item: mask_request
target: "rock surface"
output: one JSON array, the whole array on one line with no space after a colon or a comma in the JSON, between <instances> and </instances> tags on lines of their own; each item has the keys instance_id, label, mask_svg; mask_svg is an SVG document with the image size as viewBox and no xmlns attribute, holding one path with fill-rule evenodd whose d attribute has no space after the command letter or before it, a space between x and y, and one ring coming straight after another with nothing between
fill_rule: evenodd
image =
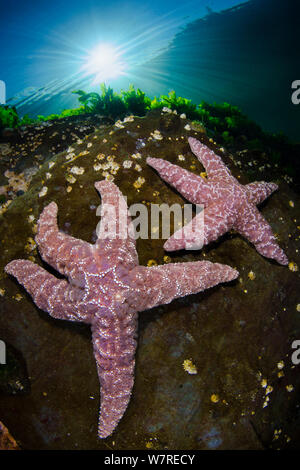
<instances>
[{"instance_id":1,"label":"rock surface","mask_svg":"<svg viewBox=\"0 0 300 470\"><path fill-rule=\"evenodd\" d=\"M300 340L299 256L300 200L278 168L270 166L266 154L261 158L248 151L236 156L223 151L204 134L193 129L191 123L184 119L156 111L143 118L133 118L111 125L95 127L95 131L84 137L78 136L66 150L42 160L23 195L2 204L0 211L0 234L1 246L0 271L0 338L15 354L24 386L21 393L4 388L10 362L0 366L0 417L23 449L268 449L299 448L300 438L300 365L292 363L293 341ZM235 176L244 184L259 179L279 183L279 189L260 208L290 260L288 268L259 256L254 247L232 232L200 251L166 253L156 226L152 232L157 238L136 240L141 264L204 260L228 264L240 271L239 280L140 314L135 383L131 400L126 412L113 435L104 441L97 438L99 388L89 326L56 320L36 308L31 299L21 287L4 273L3 268L11 259L24 258L42 264L34 243L36 221L44 206L54 200L59 206L59 229L87 241L94 241L99 200L93 183L106 177L112 178L127 198L128 205L136 203L150 204L177 203L182 205L186 202L146 164L146 157L164 158L198 174L205 170L189 150L188 136L199 138L219 154Z\"/></svg>"}]
</instances>

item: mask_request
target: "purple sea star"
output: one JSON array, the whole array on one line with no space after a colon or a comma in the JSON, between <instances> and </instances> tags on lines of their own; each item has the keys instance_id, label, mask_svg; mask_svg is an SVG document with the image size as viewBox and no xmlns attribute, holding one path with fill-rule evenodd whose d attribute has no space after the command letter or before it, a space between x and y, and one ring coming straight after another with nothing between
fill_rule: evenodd
<instances>
[{"instance_id":1,"label":"purple sea star","mask_svg":"<svg viewBox=\"0 0 300 470\"><path fill-rule=\"evenodd\" d=\"M284 252L278 245L269 225L257 209L256 205L262 202L274 191L279 188L275 183L255 182L243 186L232 175L219 156L206 146L191 136L188 140L193 152L205 168L208 178L205 179L162 159L152 158L147 158L147 163L159 172L161 177L179 191L186 199L195 204L204 204L204 231L203 244L204 246L233 228L252 243L260 254L266 257L274 259L283 265L288 264L288 260ZM200 235L195 226L203 215L200 213L188 224L173 234L164 244L164 248L169 251L199 247Z\"/></svg>"},{"instance_id":2,"label":"purple sea star","mask_svg":"<svg viewBox=\"0 0 300 470\"><path fill-rule=\"evenodd\" d=\"M112 433L123 415L129 402L134 380L134 372L137 326L137 312L170 302L176 298L199 292L223 282L232 280L238 276L238 272L229 266L203 261L172 264L148 267L140 266L136 249L133 229L126 202L117 186L106 180L94 183L102 198L102 215L101 228L105 227L94 245L68 235L58 230L57 221L57 205L53 202L45 207L39 218L36 240L41 256L45 261L68 279L58 279L38 265L26 260L13 260L5 268L6 272L16 277L32 297L36 305L54 318L84 322L91 324L93 346L101 388L101 402L98 432L99 437L104 438Z\"/></svg>"}]
</instances>

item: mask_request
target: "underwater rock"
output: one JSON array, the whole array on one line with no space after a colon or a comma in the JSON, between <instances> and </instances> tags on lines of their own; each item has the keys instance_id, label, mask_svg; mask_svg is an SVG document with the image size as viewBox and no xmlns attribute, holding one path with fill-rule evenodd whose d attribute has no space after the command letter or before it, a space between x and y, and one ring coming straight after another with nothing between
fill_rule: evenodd
<instances>
[{"instance_id":1,"label":"underwater rock","mask_svg":"<svg viewBox=\"0 0 300 470\"><path fill-rule=\"evenodd\" d=\"M170 133L171 132L175 132L179 129L180 125L180 118L177 114L171 113L163 113L163 114L159 121L159 127L158 125L159 130Z\"/></svg>"},{"instance_id":2,"label":"underwater rock","mask_svg":"<svg viewBox=\"0 0 300 470\"><path fill-rule=\"evenodd\" d=\"M31 168L38 169L41 164L49 159L54 155L66 149L79 139L95 131L95 126L105 126L109 124L113 124L112 120L104 116L87 114L87 115L70 116L65 118L42 122L37 125L31 125L17 129L7 129L5 135L0 136L0 142L4 142L0 147L0 178L8 170L13 171L18 175Z\"/></svg>"},{"instance_id":3,"label":"underwater rock","mask_svg":"<svg viewBox=\"0 0 300 470\"><path fill-rule=\"evenodd\" d=\"M0 369L0 395L10 395L25 394L30 392L30 382L28 377L26 365L25 361L20 352L15 349L12 345L6 343L6 359L5 364L1 364Z\"/></svg>"},{"instance_id":4,"label":"underwater rock","mask_svg":"<svg viewBox=\"0 0 300 470\"><path fill-rule=\"evenodd\" d=\"M49 155L32 178L25 194L3 204L0 217L1 256L0 261L0 322L1 340L20 351L26 362L31 385L30 393L22 395L2 395L0 402L0 417L24 449L131 449L292 449L298 447L300 439L299 395L300 383L299 365L295 361L294 340L300 340L299 271L300 198L293 190L286 175L270 162L268 152L255 154L247 149L239 155L230 153L211 138L193 129L189 120L180 118L178 130L169 132L160 128L161 110L142 118L135 117L115 126L95 127L95 131L85 137L77 138L61 152ZM149 266L178 262L206 260L229 265L241 273L236 282L205 291L144 312L139 319L139 344L136 357L135 382L130 403L121 421L112 436L103 441L97 439L97 417L100 398L97 373L90 344L91 338L88 325L55 320L36 307L23 288L4 273L4 265L16 258L28 259L48 269L41 261L34 242L37 220L44 207L54 200L59 207L59 224L71 235L89 242L95 241L95 227L99 221L96 210L100 202L92 184L104 178L114 181L127 199L128 207L139 202L148 209L150 238L139 238L136 245L141 265ZM259 255L247 241L232 231L199 251L165 253L159 231L160 222L150 224L151 204L183 204L187 202L146 165L146 157L163 158L198 175L204 172L203 166L194 157L188 145L188 137L200 138L215 152L222 152L222 160L242 185L256 180L275 181L279 188L260 209L290 261L289 266L282 266ZM177 229L171 222L171 234Z\"/></svg>"},{"instance_id":5,"label":"underwater rock","mask_svg":"<svg viewBox=\"0 0 300 470\"><path fill-rule=\"evenodd\" d=\"M13 143L17 143L21 142L21 134L18 128L5 128L0 131L0 142Z\"/></svg>"}]
</instances>

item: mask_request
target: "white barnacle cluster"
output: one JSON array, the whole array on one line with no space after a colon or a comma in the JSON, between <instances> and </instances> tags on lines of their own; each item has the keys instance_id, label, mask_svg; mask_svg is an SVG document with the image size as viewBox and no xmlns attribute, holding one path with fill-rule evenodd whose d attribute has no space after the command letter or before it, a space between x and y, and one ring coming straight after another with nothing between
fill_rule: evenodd
<instances>
[{"instance_id":1,"label":"white barnacle cluster","mask_svg":"<svg viewBox=\"0 0 300 470\"><path fill-rule=\"evenodd\" d=\"M133 186L137 189L141 188L141 187L145 182L145 178L141 177L138 177L136 181L133 184Z\"/></svg>"},{"instance_id":2,"label":"white barnacle cluster","mask_svg":"<svg viewBox=\"0 0 300 470\"><path fill-rule=\"evenodd\" d=\"M73 166L69 171L73 174L78 175L82 175L85 171L86 170L82 167Z\"/></svg>"},{"instance_id":3,"label":"white barnacle cluster","mask_svg":"<svg viewBox=\"0 0 300 470\"><path fill-rule=\"evenodd\" d=\"M48 187L44 186L40 191L38 195L39 195L40 198L46 195L48 191Z\"/></svg>"},{"instance_id":4,"label":"white barnacle cluster","mask_svg":"<svg viewBox=\"0 0 300 470\"><path fill-rule=\"evenodd\" d=\"M150 133L150 136L148 140L162 140L163 138L163 137L160 132L159 130L154 130L154 131Z\"/></svg>"},{"instance_id":5,"label":"white barnacle cluster","mask_svg":"<svg viewBox=\"0 0 300 470\"><path fill-rule=\"evenodd\" d=\"M97 156L93 167L96 172L102 171L102 176L106 179L110 179L108 180L113 181L114 177L117 173L120 167L120 165L116 162L115 161L115 155L111 155L105 156L106 155L102 153L98 155Z\"/></svg>"},{"instance_id":6,"label":"white barnacle cluster","mask_svg":"<svg viewBox=\"0 0 300 470\"><path fill-rule=\"evenodd\" d=\"M131 168L131 167L133 163L131 160L124 160L122 165L123 167L123 168L127 169Z\"/></svg>"},{"instance_id":7,"label":"white barnacle cluster","mask_svg":"<svg viewBox=\"0 0 300 470\"><path fill-rule=\"evenodd\" d=\"M123 124L121 120L117 120L114 125L118 128L121 129L125 127Z\"/></svg>"},{"instance_id":8,"label":"white barnacle cluster","mask_svg":"<svg viewBox=\"0 0 300 470\"><path fill-rule=\"evenodd\" d=\"M121 129L125 127L124 124L128 123L129 122L133 122L134 120L134 116L132 115L128 116L127 116L122 120L124 121L120 120L117 120L114 125L115 125L116 128Z\"/></svg>"}]
</instances>

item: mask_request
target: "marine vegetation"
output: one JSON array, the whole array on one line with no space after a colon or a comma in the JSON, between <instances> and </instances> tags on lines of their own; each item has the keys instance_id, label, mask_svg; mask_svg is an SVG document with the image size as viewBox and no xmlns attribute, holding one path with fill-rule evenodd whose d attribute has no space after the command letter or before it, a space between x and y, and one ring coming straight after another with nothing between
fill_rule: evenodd
<instances>
[{"instance_id":1,"label":"marine vegetation","mask_svg":"<svg viewBox=\"0 0 300 470\"><path fill-rule=\"evenodd\" d=\"M185 114L187 118L194 121L195 125L204 128L207 134L230 150L241 150L246 147L251 150L268 152L273 163L281 165L286 173L291 175L295 173L294 162L289 155L296 153L295 144L291 143L286 136L281 133L272 133L266 132L255 122L247 117L238 107L226 102L212 104L202 101L198 104L194 103L189 99L179 96L172 90L166 95L161 95L152 99L146 95L143 91L131 84L127 91L114 92L112 88L102 83L100 87L100 93L81 90L75 90L71 93L78 95L79 107L70 109L66 109L57 114L51 114L47 116L42 115L32 118L27 115L20 118L15 107L0 105L0 130L7 127L15 128L46 121L61 119L71 116L89 114L97 114L115 121L129 115L144 116L151 110L168 108L179 114Z\"/></svg>"}]
</instances>

